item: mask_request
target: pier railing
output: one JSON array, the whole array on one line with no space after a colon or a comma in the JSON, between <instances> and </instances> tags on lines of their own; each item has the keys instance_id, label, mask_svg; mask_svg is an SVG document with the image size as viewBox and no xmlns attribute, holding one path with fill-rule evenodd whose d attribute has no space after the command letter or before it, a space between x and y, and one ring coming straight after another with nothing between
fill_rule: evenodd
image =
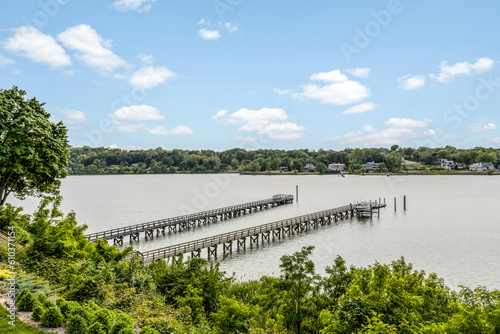
<instances>
[{"instance_id":1,"label":"pier railing","mask_svg":"<svg viewBox=\"0 0 500 334\"><path fill-rule=\"evenodd\" d=\"M353 216L357 210L356 205L346 205L340 207L278 221L217 235L183 243L143 252L137 252L137 255L141 257L146 262L152 261L188 253L197 254L194 256L199 256L200 250L208 247L210 256L210 248L222 244L232 244L233 241L243 241L243 246L246 238L256 238L260 235L266 235L269 237L270 232L281 237L281 232L290 233L295 230L302 230L312 226L322 225L331 221L331 218L335 219ZM371 207L378 210L381 207L385 207L385 204L376 204Z\"/></svg>"},{"instance_id":2,"label":"pier railing","mask_svg":"<svg viewBox=\"0 0 500 334\"><path fill-rule=\"evenodd\" d=\"M293 202L293 195L278 194L268 199L241 204L201 212L169 218L152 221L108 230L89 234L86 235L90 241L94 241L98 239L109 240L113 239L120 240L126 235L137 236L142 232L148 232L156 230L163 230L167 227L190 223L196 221L205 221L211 219L224 219L232 217L236 214L243 212L245 214L252 209L272 207Z\"/></svg>"}]
</instances>

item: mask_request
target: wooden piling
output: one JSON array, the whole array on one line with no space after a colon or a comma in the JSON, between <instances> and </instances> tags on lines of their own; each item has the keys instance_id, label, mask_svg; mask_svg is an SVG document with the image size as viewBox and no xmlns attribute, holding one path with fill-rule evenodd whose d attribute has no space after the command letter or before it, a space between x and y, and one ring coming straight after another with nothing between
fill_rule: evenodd
<instances>
[{"instance_id":1,"label":"wooden piling","mask_svg":"<svg viewBox=\"0 0 500 334\"><path fill-rule=\"evenodd\" d=\"M298 202L298 197L299 199L298 194L298 190L299 192L298 188L299 190L298 185L296 185L296 202Z\"/></svg>"},{"instance_id":2,"label":"wooden piling","mask_svg":"<svg viewBox=\"0 0 500 334\"><path fill-rule=\"evenodd\" d=\"M404 195L403 198L403 202L404 210L406 210L406 195Z\"/></svg>"},{"instance_id":3,"label":"wooden piling","mask_svg":"<svg viewBox=\"0 0 500 334\"><path fill-rule=\"evenodd\" d=\"M396 197L394 197L394 211L396 211Z\"/></svg>"}]
</instances>

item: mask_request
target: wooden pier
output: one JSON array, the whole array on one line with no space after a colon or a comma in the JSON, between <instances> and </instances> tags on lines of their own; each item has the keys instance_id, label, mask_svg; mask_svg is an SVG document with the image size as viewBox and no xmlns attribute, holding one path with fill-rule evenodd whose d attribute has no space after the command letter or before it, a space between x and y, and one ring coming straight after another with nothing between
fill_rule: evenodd
<instances>
[{"instance_id":1,"label":"wooden pier","mask_svg":"<svg viewBox=\"0 0 500 334\"><path fill-rule=\"evenodd\" d=\"M156 235L163 234L167 232L179 231L221 220L223 220L267 209L286 204L293 203L293 195L278 194L268 199L246 203L202 212L148 222L99 232L86 235L90 241L95 241L98 239L109 240L113 240L115 244L122 245L124 236L130 236L130 241L138 241L140 237L140 233L143 231L146 238L153 237L156 231Z\"/></svg>"},{"instance_id":2,"label":"wooden pier","mask_svg":"<svg viewBox=\"0 0 500 334\"><path fill-rule=\"evenodd\" d=\"M247 240L250 247L259 243L259 239L263 242L269 242L276 239L280 239L284 236L302 232L310 229L325 225L337 220L352 217L356 215L356 205L350 204L341 207L274 222L217 235L179 244L143 252L135 251L135 254L144 260L144 262L149 262L190 253L192 257L201 257L201 249L207 249L208 257L217 256L218 247L222 245L222 250L224 254L233 250L233 245L236 245L237 250L246 248L247 244ZM372 209L378 209L387 205L375 202Z\"/></svg>"}]
</instances>

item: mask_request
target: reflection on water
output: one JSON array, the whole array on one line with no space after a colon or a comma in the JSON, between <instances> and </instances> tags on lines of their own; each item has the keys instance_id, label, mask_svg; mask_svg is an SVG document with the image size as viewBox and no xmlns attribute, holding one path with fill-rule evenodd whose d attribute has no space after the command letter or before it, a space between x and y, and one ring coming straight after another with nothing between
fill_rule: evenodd
<instances>
[{"instance_id":1,"label":"reflection on water","mask_svg":"<svg viewBox=\"0 0 500 334\"><path fill-rule=\"evenodd\" d=\"M463 284L472 286L484 285L490 288L500 288L500 268L498 261L500 246L500 219L497 211L500 187L500 178L492 176L349 176L342 178L333 175L323 176L282 176L200 175L122 175L118 176L73 176L63 180L62 193L64 197L63 211L74 210L80 223L89 225L88 232L92 232L236 204L268 198L277 193L295 194L295 186L299 186L299 202L205 226L180 233L175 233L134 244L138 250L153 249L339 206L363 200L386 200L387 208L381 209L380 216L369 219L347 219L272 243L264 244L238 252L234 251L221 265L223 269L241 278L255 278L263 274L279 274L280 257L298 250L303 246L312 245L316 246L313 256L318 271L323 272L325 266L332 264L335 257L340 254L350 265L365 266L377 261L387 263L403 256L417 269L438 273L451 288ZM30 199L23 204L29 213L36 207L36 201ZM405 194L408 200L407 211L403 210L402 199ZM394 210L394 197L397 198L397 210Z\"/></svg>"}]
</instances>

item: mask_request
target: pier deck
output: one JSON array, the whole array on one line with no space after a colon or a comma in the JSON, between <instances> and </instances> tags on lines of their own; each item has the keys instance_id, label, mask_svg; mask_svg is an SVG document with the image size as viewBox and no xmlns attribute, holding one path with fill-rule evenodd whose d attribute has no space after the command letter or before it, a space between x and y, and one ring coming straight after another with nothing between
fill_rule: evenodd
<instances>
[{"instance_id":1,"label":"pier deck","mask_svg":"<svg viewBox=\"0 0 500 334\"><path fill-rule=\"evenodd\" d=\"M86 235L90 242L98 239L109 240L113 240L115 244L123 245L123 238L128 235L131 241L138 241L141 232L145 232L145 237L153 237L155 230L157 235L173 231L179 231L202 225L219 220L223 220L286 204L293 203L293 195L287 195L279 194L268 199L241 204L202 212L148 222L109 230Z\"/></svg>"},{"instance_id":2,"label":"pier deck","mask_svg":"<svg viewBox=\"0 0 500 334\"><path fill-rule=\"evenodd\" d=\"M208 257L217 256L217 249L219 245L223 245L223 253L232 252L233 241L235 242L238 250L246 247L246 241L248 238L250 246L259 242L259 236L262 241L270 241L295 232L299 233L308 229L328 224L333 221L350 217L355 216L357 210L355 205L346 205L337 208L277 221L261 225L221 234L192 241L153 250L142 252L136 251L136 254L146 262L148 262L189 253L194 257L199 257L202 249L208 249ZM371 207L374 211L386 206L385 204L376 203Z\"/></svg>"}]
</instances>

